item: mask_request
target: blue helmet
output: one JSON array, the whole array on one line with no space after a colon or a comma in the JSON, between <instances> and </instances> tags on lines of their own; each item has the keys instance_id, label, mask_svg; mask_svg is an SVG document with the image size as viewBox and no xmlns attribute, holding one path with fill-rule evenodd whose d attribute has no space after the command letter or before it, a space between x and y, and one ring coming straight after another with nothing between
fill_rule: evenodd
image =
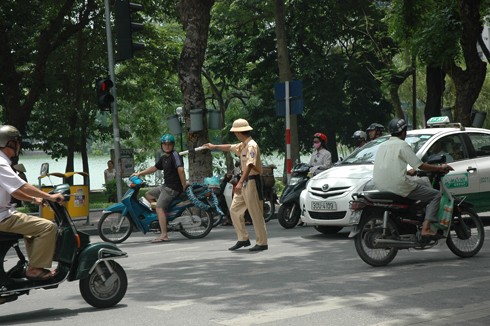
<instances>
[{"instance_id":1,"label":"blue helmet","mask_svg":"<svg viewBox=\"0 0 490 326\"><path fill-rule=\"evenodd\" d=\"M160 138L160 142L163 143L171 143L175 144L175 139L173 135L169 134L165 134Z\"/></svg>"}]
</instances>

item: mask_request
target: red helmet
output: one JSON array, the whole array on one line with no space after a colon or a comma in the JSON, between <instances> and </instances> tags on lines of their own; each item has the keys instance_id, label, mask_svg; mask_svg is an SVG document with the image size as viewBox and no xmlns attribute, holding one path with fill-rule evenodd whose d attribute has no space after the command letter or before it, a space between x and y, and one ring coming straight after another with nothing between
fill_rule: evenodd
<instances>
[{"instance_id":1,"label":"red helmet","mask_svg":"<svg viewBox=\"0 0 490 326\"><path fill-rule=\"evenodd\" d=\"M322 141L326 143L327 141L327 136L325 134L321 133L315 133L313 137L314 138L318 138Z\"/></svg>"}]
</instances>

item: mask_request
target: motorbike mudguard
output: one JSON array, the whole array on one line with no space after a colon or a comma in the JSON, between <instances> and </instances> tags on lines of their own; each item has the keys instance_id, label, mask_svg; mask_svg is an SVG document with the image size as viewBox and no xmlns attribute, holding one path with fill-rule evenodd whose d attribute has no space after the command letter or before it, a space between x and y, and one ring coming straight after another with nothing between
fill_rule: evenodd
<instances>
[{"instance_id":1,"label":"motorbike mudguard","mask_svg":"<svg viewBox=\"0 0 490 326\"><path fill-rule=\"evenodd\" d=\"M351 231L348 236L348 238L354 238L360 231L360 230L357 224L355 225L353 225Z\"/></svg>"},{"instance_id":2,"label":"motorbike mudguard","mask_svg":"<svg viewBox=\"0 0 490 326\"><path fill-rule=\"evenodd\" d=\"M88 244L80 253L78 256L78 264L75 276L71 280L79 279L83 279L89 276L89 272L94 265L99 260L107 260L127 257L127 253L122 251L114 244L104 242Z\"/></svg>"},{"instance_id":3,"label":"motorbike mudguard","mask_svg":"<svg viewBox=\"0 0 490 326\"><path fill-rule=\"evenodd\" d=\"M119 202L119 203L112 204L112 205L106 208L104 208L103 213L112 212L123 212L126 208L127 207L123 204Z\"/></svg>"}]
</instances>

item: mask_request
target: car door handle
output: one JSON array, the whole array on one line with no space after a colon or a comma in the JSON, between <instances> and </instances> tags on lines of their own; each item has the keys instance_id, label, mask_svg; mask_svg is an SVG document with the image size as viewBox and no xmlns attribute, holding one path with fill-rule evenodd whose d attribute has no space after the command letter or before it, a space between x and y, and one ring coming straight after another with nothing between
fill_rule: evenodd
<instances>
[{"instance_id":1,"label":"car door handle","mask_svg":"<svg viewBox=\"0 0 490 326\"><path fill-rule=\"evenodd\" d=\"M467 172L472 173L476 171L477 169L472 167L468 167L467 170Z\"/></svg>"}]
</instances>

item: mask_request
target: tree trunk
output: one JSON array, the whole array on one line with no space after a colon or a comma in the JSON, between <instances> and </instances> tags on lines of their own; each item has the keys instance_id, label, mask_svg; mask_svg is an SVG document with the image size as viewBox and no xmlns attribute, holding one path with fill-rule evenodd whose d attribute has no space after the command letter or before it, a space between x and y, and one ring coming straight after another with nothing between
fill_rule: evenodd
<instances>
[{"instance_id":1,"label":"tree trunk","mask_svg":"<svg viewBox=\"0 0 490 326\"><path fill-rule=\"evenodd\" d=\"M486 64L479 57L476 46L482 30L482 24L480 18L480 1L472 1L458 0L458 5L463 28L460 41L463 53L465 70L457 66L454 61L448 64L443 67L446 73L451 77L454 82L456 90L455 111L455 120L461 123L465 126L471 126L471 111L475 102L478 97L484 82L486 73Z\"/></svg>"},{"instance_id":2,"label":"tree trunk","mask_svg":"<svg viewBox=\"0 0 490 326\"><path fill-rule=\"evenodd\" d=\"M398 118L405 118L403 111L401 107L401 103L398 91L400 87L408 77L415 73L415 67L408 67L401 71L397 72L389 77L388 87L389 91L389 101L392 105L394 109L395 113Z\"/></svg>"},{"instance_id":3,"label":"tree trunk","mask_svg":"<svg viewBox=\"0 0 490 326\"><path fill-rule=\"evenodd\" d=\"M285 19L285 9L284 0L275 0L275 23L276 43L278 55L279 80L283 82L292 80L292 75L289 58L289 52L287 46L287 41ZM295 164L299 157L299 144L297 120L297 115L290 115L290 135L291 157L291 165ZM286 156L284 167L284 176L288 171L287 158Z\"/></svg>"},{"instance_id":4,"label":"tree trunk","mask_svg":"<svg viewBox=\"0 0 490 326\"><path fill-rule=\"evenodd\" d=\"M427 95L425 109L425 121L432 117L441 115L442 103L442 96L444 91L445 85L445 80L444 82L445 75L444 71L439 67L428 65L426 68L426 75Z\"/></svg>"},{"instance_id":5,"label":"tree trunk","mask_svg":"<svg viewBox=\"0 0 490 326\"><path fill-rule=\"evenodd\" d=\"M186 34L184 44L178 65L180 85L183 96L183 107L185 116L186 136L186 142L187 148L191 149L208 142L208 134L205 101L201 72L203 66L207 44L210 19L210 12L215 0L181 0L178 8L181 20ZM212 175L212 157L209 151L189 153L189 174L188 179L192 182L202 182L203 178ZM203 131L190 132L190 109L203 109L201 118L203 122Z\"/></svg>"}]
</instances>

